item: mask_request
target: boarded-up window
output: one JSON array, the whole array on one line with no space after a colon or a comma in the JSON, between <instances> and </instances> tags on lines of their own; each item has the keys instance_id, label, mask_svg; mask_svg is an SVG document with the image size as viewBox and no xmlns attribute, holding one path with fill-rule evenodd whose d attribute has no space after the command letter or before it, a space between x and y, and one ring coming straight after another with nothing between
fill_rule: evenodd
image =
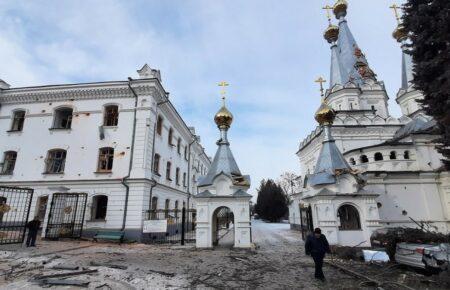
<instances>
[{"instance_id":1,"label":"boarded-up window","mask_svg":"<svg viewBox=\"0 0 450 290\"><path fill-rule=\"evenodd\" d=\"M98 172L108 172L112 171L113 166L114 154L114 148L106 147L104 148L100 148L99 151L98 168Z\"/></svg>"}]
</instances>

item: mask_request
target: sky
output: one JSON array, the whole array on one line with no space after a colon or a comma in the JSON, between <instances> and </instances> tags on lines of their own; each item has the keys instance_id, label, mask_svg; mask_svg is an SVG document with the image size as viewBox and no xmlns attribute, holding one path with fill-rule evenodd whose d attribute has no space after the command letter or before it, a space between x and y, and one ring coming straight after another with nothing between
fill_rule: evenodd
<instances>
[{"instance_id":1,"label":"sky","mask_svg":"<svg viewBox=\"0 0 450 290\"><path fill-rule=\"evenodd\" d=\"M296 154L300 141L315 128L314 113L320 102L319 86L314 81L319 76L329 79L330 49L322 34L328 23L322 7L327 4L332 5L335 1L287 0L136 0L32 1L0 0L0 78L14 87L53 84L118 80L126 80L128 76L138 78L136 71L146 63L161 71L163 85L170 94L171 100L187 124L194 126L208 155L214 156L219 133L212 118L220 106L219 81L228 81L227 105L235 118L229 133L232 151L242 172L251 175L252 185L250 192L254 194L262 178L277 178L285 171L300 173L300 164ZM349 0L347 20L354 37L366 56L372 69L385 84L390 97L389 108L392 115L400 117L400 108L395 102L395 95L401 83L401 50L391 35L396 25L391 8L392 0Z\"/></svg>"}]
</instances>

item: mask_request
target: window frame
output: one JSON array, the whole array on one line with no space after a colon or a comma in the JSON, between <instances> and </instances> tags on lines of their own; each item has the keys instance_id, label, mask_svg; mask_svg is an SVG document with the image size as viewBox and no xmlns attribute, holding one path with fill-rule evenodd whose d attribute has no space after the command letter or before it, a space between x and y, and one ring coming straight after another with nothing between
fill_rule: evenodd
<instances>
[{"instance_id":1,"label":"window frame","mask_svg":"<svg viewBox=\"0 0 450 290\"><path fill-rule=\"evenodd\" d=\"M5 151L3 155L3 159L2 166L1 170L0 175L13 175L15 167L17 160L17 151L9 150L10 151ZM13 155L15 156L11 158L11 157L9 156ZM9 170L6 170L7 167L9 167ZM10 165L11 163L12 160L12 166Z\"/></svg>"},{"instance_id":2,"label":"window frame","mask_svg":"<svg viewBox=\"0 0 450 290\"><path fill-rule=\"evenodd\" d=\"M172 143L173 139L173 135L174 131L172 127L170 129L169 127L168 138L168 145L172 147L176 146Z\"/></svg>"},{"instance_id":3,"label":"window frame","mask_svg":"<svg viewBox=\"0 0 450 290\"><path fill-rule=\"evenodd\" d=\"M171 176L171 169L172 163L169 161L167 161L166 166L166 180L171 181L172 181Z\"/></svg>"},{"instance_id":4,"label":"window frame","mask_svg":"<svg viewBox=\"0 0 450 290\"><path fill-rule=\"evenodd\" d=\"M162 132L164 119L161 115L158 115L156 126L156 131L159 136L162 136Z\"/></svg>"},{"instance_id":5,"label":"window frame","mask_svg":"<svg viewBox=\"0 0 450 290\"><path fill-rule=\"evenodd\" d=\"M179 177L180 173L180 168L178 167L176 167L175 178L175 182L177 186L181 185L179 184L180 178L179 179L180 175Z\"/></svg>"},{"instance_id":6,"label":"window frame","mask_svg":"<svg viewBox=\"0 0 450 290\"><path fill-rule=\"evenodd\" d=\"M109 104L104 106L103 117L103 127L116 127L118 126L119 118L119 106L116 104ZM116 112L108 111L114 108Z\"/></svg>"},{"instance_id":7,"label":"window frame","mask_svg":"<svg viewBox=\"0 0 450 290\"><path fill-rule=\"evenodd\" d=\"M92 197L91 219L91 221L106 221L107 214L108 208L108 203L109 199L107 195L99 194L101 195L96 195ZM100 199L106 199L106 201L105 205L102 206L105 208L100 211L99 211L99 205ZM104 211L104 214L101 215L104 217L98 217L99 213L100 212L101 212Z\"/></svg>"},{"instance_id":8,"label":"window frame","mask_svg":"<svg viewBox=\"0 0 450 290\"><path fill-rule=\"evenodd\" d=\"M339 217L339 230L342 231L362 231L361 216L356 206L349 204L342 204L338 209L337 214L338 219ZM352 220L348 217L351 214L355 215L352 217L356 219L357 223L356 223L356 227L354 227L355 225L351 225L351 227L348 223ZM344 213L348 214L343 226L342 219L343 219L342 215ZM350 209L354 212L349 212L348 209ZM341 211L345 210L345 212ZM353 223L355 222L354 220Z\"/></svg>"},{"instance_id":9,"label":"window frame","mask_svg":"<svg viewBox=\"0 0 450 290\"><path fill-rule=\"evenodd\" d=\"M21 132L23 131L26 115L26 110L20 109L16 109L18 110L14 110L12 116L12 120L10 130L7 131L9 132ZM17 123L18 124L19 124L17 129L15 129ZM19 114L23 114L23 115L19 117L17 115Z\"/></svg>"},{"instance_id":10,"label":"window frame","mask_svg":"<svg viewBox=\"0 0 450 290\"><path fill-rule=\"evenodd\" d=\"M152 169L153 173L159 176L161 176L160 173L160 164L161 158L160 154L156 153L155 152L153 163L153 167Z\"/></svg>"},{"instance_id":11,"label":"window frame","mask_svg":"<svg viewBox=\"0 0 450 290\"><path fill-rule=\"evenodd\" d=\"M65 169L65 165L67 157L67 151L63 149L52 149L47 151L47 156L45 160L45 169L44 174L64 174ZM61 160L61 164L59 165L60 169L59 171L51 171L48 169L53 169L56 160L60 160ZM56 156L51 156L52 154L57 155L55 154L60 153L64 156L61 158L56 158ZM52 164L50 164L50 161L52 161Z\"/></svg>"},{"instance_id":12,"label":"window frame","mask_svg":"<svg viewBox=\"0 0 450 290\"><path fill-rule=\"evenodd\" d=\"M101 147L103 148L99 148L98 154L97 171L99 173L111 173L113 169L114 163L114 148L110 147ZM106 165L106 169L101 169L101 164L104 160L105 161L107 166ZM109 152L101 152L108 150L109 150ZM111 167L110 168L110 169L107 168Z\"/></svg>"},{"instance_id":13,"label":"window frame","mask_svg":"<svg viewBox=\"0 0 450 290\"><path fill-rule=\"evenodd\" d=\"M53 121L52 126L49 130L71 130L72 128L73 114L73 108L64 106L54 109L53 116ZM70 110L70 114L64 115L63 116L63 112L69 112ZM67 120L63 120L65 119L61 116L67 117ZM65 125L62 125L63 121L66 121ZM59 124L56 123L61 123Z\"/></svg>"}]
</instances>

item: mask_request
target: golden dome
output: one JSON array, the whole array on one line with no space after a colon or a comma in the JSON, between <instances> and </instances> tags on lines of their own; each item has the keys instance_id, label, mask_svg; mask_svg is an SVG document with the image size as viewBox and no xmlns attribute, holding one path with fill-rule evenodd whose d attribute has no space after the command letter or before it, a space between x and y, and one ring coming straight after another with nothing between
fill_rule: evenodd
<instances>
[{"instance_id":1,"label":"golden dome","mask_svg":"<svg viewBox=\"0 0 450 290\"><path fill-rule=\"evenodd\" d=\"M221 128L229 128L233 120L233 116L231 112L226 108L225 104L223 104L219 111L218 111L214 117L214 120L218 127Z\"/></svg>"},{"instance_id":2,"label":"golden dome","mask_svg":"<svg viewBox=\"0 0 450 290\"><path fill-rule=\"evenodd\" d=\"M401 24L400 23L394 31L392 35L398 42L401 42L407 38L407 33L404 26Z\"/></svg>"},{"instance_id":3,"label":"golden dome","mask_svg":"<svg viewBox=\"0 0 450 290\"><path fill-rule=\"evenodd\" d=\"M330 43L336 42L338 40L339 32L339 27L334 25L330 24L324 32L324 38Z\"/></svg>"},{"instance_id":4,"label":"golden dome","mask_svg":"<svg viewBox=\"0 0 450 290\"><path fill-rule=\"evenodd\" d=\"M322 101L321 105L315 114L315 118L317 122L321 125L331 125L333 122L336 115L335 111L323 101Z\"/></svg>"},{"instance_id":5,"label":"golden dome","mask_svg":"<svg viewBox=\"0 0 450 290\"><path fill-rule=\"evenodd\" d=\"M333 12L338 20L341 16L345 16L347 13L347 9L348 5L347 1L343 0L339 0L334 4L333 8Z\"/></svg>"}]
</instances>

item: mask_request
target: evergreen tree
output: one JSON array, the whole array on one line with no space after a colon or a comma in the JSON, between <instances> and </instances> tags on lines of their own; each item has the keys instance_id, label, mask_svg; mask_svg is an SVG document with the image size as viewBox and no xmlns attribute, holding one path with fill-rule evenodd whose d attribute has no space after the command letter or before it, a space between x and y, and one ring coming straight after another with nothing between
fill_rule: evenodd
<instances>
[{"instance_id":1,"label":"evergreen tree","mask_svg":"<svg viewBox=\"0 0 450 290\"><path fill-rule=\"evenodd\" d=\"M288 211L288 198L281 187L272 180L268 179L267 181L263 179L258 190L257 204L255 206L255 210L258 215L263 219L267 220L271 222L276 222L280 220Z\"/></svg>"},{"instance_id":2,"label":"evergreen tree","mask_svg":"<svg viewBox=\"0 0 450 290\"><path fill-rule=\"evenodd\" d=\"M408 0L404 6L403 25L411 40L410 51L414 64L414 78L413 83L415 88L423 92L424 96L422 103L424 110L437 121L438 127L438 133L441 137L436 142L438 143L437 150L446 158L443 161L447 169L450 169L450 55L450 0Z\"/></svg>"}]
</instances>

